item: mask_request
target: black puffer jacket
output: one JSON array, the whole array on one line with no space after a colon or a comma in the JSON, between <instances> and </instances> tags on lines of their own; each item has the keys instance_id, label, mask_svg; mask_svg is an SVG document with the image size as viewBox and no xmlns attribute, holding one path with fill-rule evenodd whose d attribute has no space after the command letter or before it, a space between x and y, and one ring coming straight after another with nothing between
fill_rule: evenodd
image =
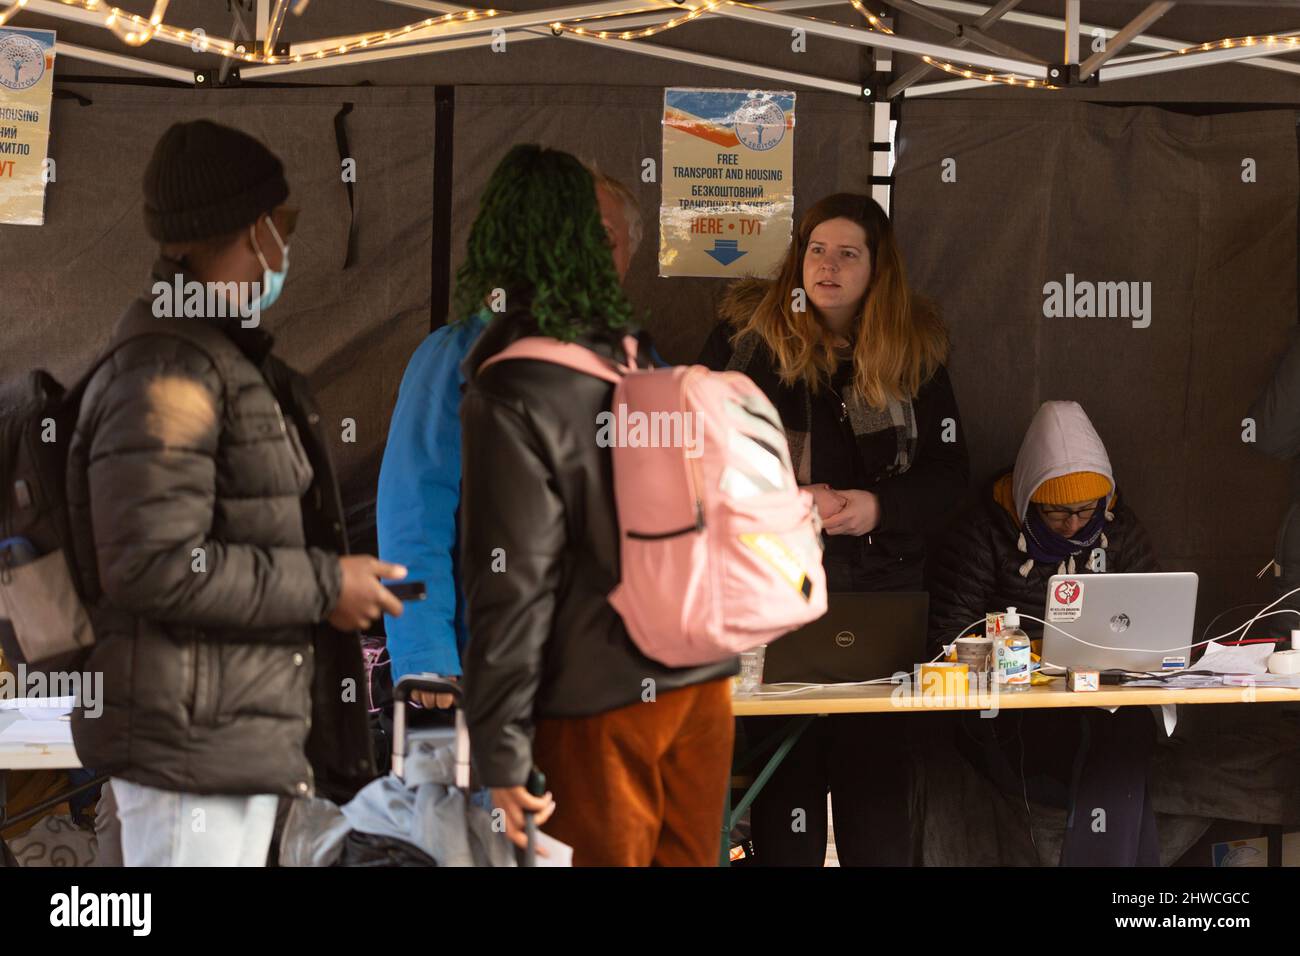
<instances>
[{"instance_id":1,"label":"black puffer jacket","mask_svg":"<svg viewBox=\"0 0 1300 956\"><path fill-rule=\"evenodd\" d=\"M469 383L462 405L461 565L470 634L465 660L466 709L476 770L485 786L524 785L530 768L533 717L589 716L641 701L651 681L656 694L735 674L739 667L734 657L710 666L670 669L640 654L606 597L619 581L619 530L613 497L611 449L596 445L597 414L610 408L612 384L541 360L510 360L476 373L482 362L520 336L537 334L528 318L501 316L485 330L463 365ZM608 357L626 358L617 341L581 340L583 344Z\"/></svg>"},{"instance_id":2,"label":"black puffer jacket","mask_svg":"<svg viewBox=\"0 0 1300 956\"><path fill-rule=\"evenodd\" d=\"M1009 511L994 499L991 486L981 501L954 522L940 546L931 552L926 575L930 594L930 635L933 654L942 643L950 643L963 629L990 612L1016 607L1022 612L1043 619L1049 579L1059 571L1057 563L1035 562L1025 577L1018 572L1028 556L1017 549L1019 531ZM1106 523L1105 569L1109 573L1153 572L1159 569L1147 532L1120 495L1111 509L1114 519ZM1022 628L1033 638L1041 637L1042 625L1022 618ZM1091 550L1076 560L1076 574L1091 574L1086 565ZM969 633L983 635L982 626Z\"/></svg>"},{"instance_id":3,"label":"black puffer jacket","mask_svg":"<svg viewBox=\"0 0 1300 956\"><path fill-rule=\"evenodd\" d=\"M341 505L321 422L304 380L270 354L271 336L217 320L152 318L149 297L130 307L114 332L115 352L88 384L69 454L69 497L79 571L98 607L92 613L97 638L87 669L103 673L103 714L75 713L73 727L77 752L84 765L145 785L194 793L307 795L316 789L336 800L345 800L374 775L359 640L320 624L337 602L341 579L336 553L347 551ZM161 260L154 276L169 282L179 265Z\"/></svg>"}]
</instances>

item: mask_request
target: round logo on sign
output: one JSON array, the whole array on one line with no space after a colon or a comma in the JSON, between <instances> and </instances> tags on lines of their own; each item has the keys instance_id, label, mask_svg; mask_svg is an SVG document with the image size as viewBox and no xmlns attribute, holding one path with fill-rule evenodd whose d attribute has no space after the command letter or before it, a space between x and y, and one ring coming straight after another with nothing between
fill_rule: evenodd
<instances>
[{"instance_id":1,"label":"round logo on sign","mask_svg":"<svg viewBox=\"0 0 1300 956\"><path fill-rule=\"evenodd\" d=\"M1126 613L1120 613L1113 616L1110 620L1110 628L1117 633L1121 633L1127 630L1131 624L1131 620Z\"/></svg>"},{"instance_id":2,"label":"round logo on sign","mask_svg":"<svg viewBox=\"0 0 1300 956\"><path fill-rule=\"evenodd\" d=\"M1054 593L1055 600L1060 603L1067 605L1075 603L1079 598L1081 594L1081 588L1077 581L1068 580L1057 583Z\"/></svg>"},{"instance_id":3,"label":"round logo on sign","mask_svg":"<svg viewBox=\"0 0 1300 956\"><path fill-rule=\"evenodd\" d=\"M786 122L784 112L778 104L770 100L751 99L737 109L733 115L733 127L739 141L744 145L756 151L764 151L772 149L783 140L786 129Z\"/></svg>"},{"instance_id":4,"label":"round logo on sign","mask_svg":"<svg viewBox=\"0 0 1300 956\"><path fill-rule=\"evenodd\" d=\"M839 631L835 637L835 642L839 647L846 648L852 645L855 640L855 636L852 632L846 631Z\"/></svg>"},{"instance_id":5,"label":"round logo on sign","mask_svg":"<svg viewBox=\"0 0 1300 956\"><path fill-rule=\"evenodd\" d=\"M25 90L37 84L43 77L45 70L45 56L43 47L35 40L22 34L11 34L0 38L0 85L11 90Z\"/></svg>"}]
</instances>

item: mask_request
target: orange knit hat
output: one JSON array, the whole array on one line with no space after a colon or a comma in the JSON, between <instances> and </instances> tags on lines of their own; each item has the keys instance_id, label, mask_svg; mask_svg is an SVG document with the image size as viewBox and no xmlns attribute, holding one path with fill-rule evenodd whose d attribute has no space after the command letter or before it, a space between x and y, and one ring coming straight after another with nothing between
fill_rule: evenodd
<instances>
[{"instance_id":1,"label":"orange knit hat","mask_svg":"<svg viewBox=\"0 0 1300 956\"><path fill-rule=\"evenodd\" d=\"M1091 501L1108 496L1112 493L1111 481L1103 475L1095 472L1081 471L1047 479L1030 496L1031 501L1038 504L1061 505Z\"/></svg>"}]
</instances>

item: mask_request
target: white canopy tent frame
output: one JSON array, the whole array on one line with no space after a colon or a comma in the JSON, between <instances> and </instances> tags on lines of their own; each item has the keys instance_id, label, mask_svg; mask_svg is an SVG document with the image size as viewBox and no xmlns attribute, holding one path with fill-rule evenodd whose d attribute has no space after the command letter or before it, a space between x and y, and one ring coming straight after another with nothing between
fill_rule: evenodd
<instances>
[{"instance_id":1,"label":"white canopy tent frame","mask_svg":"<svg viewBox=\"0 0 1300 956\"><path fill-rule=\"evenodd\" d=\"M1005 22L1062 32L1067 26L1063 19L1039 14L1010 11L1002 13L1001 17ZM908 97L939 94L987 86L984 81L957 80L934 83L908 89L902 94ZM1129 39L1130 45L1145 47L1161 52L1171 52L1195 46L1195 42L1162 37L1141 33ZM995 8L964 0L920 0L928 6L967 15L983 16ZM1242 65L1296 74L1300 74L1300 63L1272 59L1259 56L1258 51L1250 58L1239 61ZM1109 39L1120 33L1118 29L1080 22L1079 34L1094 35L1098 33ZM1114 65L1148 59L1150 54L1112 60ZM892 86L890 96L894 95Z\"/></svg>"},{"instance_id":2,"label":"white canopy tent frame","mask_svg":"<svg viewBox=\"0 0 1300 956\"><path fill-rule=\"evenodd\" d=\"M985 30L986 24L963 24L946 16L916 0L880 0L885 4L901 13L908 14L952 34L954 41L963 40L958 46L976 45L992 53L1041 63L1040 59L1001 41L988 36Z\"/></svg>"},{"instance_id":3,"label":"white canopy tent frame","mask_svg":"<svg viewBox=\"0 0 1300 956\"><path fill-rule=\"evenodd\" d=\"M598 28L612 32L617 32L661 25L680 15L679 8L675 4L660 11L640 14L623 14L599 18ZM388 4L415 8L427 13L453 14L466 12L475 8L437 0L379 0ZM336 49L346 37L332 37L296 43L291 46L293 54L312 55L318 50ZM771 10L784 11L826 6L829 0L767 0L759 5ZM381 44L386 47L406 44L427 37L419 29L409 34L399 34ZM525 28L525 32L541 37L555 37L549 26Z\"/></svg>"},{"instance_id":4,"label":"white canopy tent frame","mask_svg":"<svg viewBox=\"0 0 1300 956\"><path fill-rule=\"evenodd\" d=\"M1131 21L1108 39L1104 49L1095 53L1080 65L1079 75L1081 80L1085 80L1098 70L1101 65L1112 58L1136 36L1175 6L1174 0L1160 0L1149 5Z\"/></svg>"},{"instance_id":5,"label":"white canopy tent frame","mask_svg":"<svg viewBox=\"0 0 1300 956\"><path fill-rule=\"evenodd\" d=\"M857 97L861 95L861 85L756 64L653 44L637 44L635 52L641 55L700 66ZM679 14L674 6L664 12L613 18L601 21L602 27L622 31L661 24ZM439 41L428 52L447 52L490 45L494 39L490 34ZM548 25L507 31L503 37L509 43L556 37ZM306 64L297 63L247 67L241 75L250 79L294 71ZM384 0L431 12L454 13L472 9L451 3L417 2L413 0ZM792 10L826 5L826 0L776 0L764 6L776 10ZM339 38L326 41L315 41L291 46L292 53L314 54L316 50L337 47ZM598 38L565 32L562 39L609 47L609 42ZM330 61L312 62L309 69L328 65Z\"/></svg>"},{"instance_id":6,"label":"white canopy tent frame","mask_svg":"<svg viewBox=\"0 0 1300 956\"><path fill-rule=\"evenodd\" d=\"M889 85L887 98L892 99L926 75L937 68L923 62ZM985 10L974 23L974 27L981 30L986 29L999 19L1007 12L1019 4L1020 0L1001 0L993 6ZM963 48L973 42L969 36L963 35L955 38L953 42L956 47Z\"/></svg>"},{"instance_id":7,"label":"white canopy tent frame","mask_svg":"<svg viewBox=\"0 0 1300 956\"><path fill-rule=\"evenodd\" d=\"M436 24L405 33L399 42L317 59L321 41L290 47L295 52L314 47L311 61L241 66L241 76L249 79L462 49L490 43L493 31L504 30L508 41L546 37L550 23L596 20L602 30L606 23L620 23L615 29L630 28L627 13L660 7L663 11L642 16L666 21L686 11L700 10L702 16L719 16L788 31L798 29L826 38L869 46L880 52L900 52L1006 72L1049 82L1048 66L1031 60L971 49L994 19L1065 30L1065 64L1078 63L1078 37L1098 30L1120 42L1079 67L1082 78L1096 74L1099 81L1114 80L1235 61L1264 66L1268 58L1300 50L1290 43L1256 44L1198 51L1156 59L1146 56L1112 59L1114 52L1128 43L1168 50L1193 46L1137 33L1177 0L1152 3L1136 20L1119 30L1083 23L1080 19L1081 0L1066 0L1064 20L1010 11L1014 3L1000 3L1001 15L986 19L992 8L954 0L899 0L901 5L976 14L984 18L950 45L907 39L896 34L793 15L785 11L826 4L800 1L768 4L738 4L723 0L693 0L679 4L669 0L597 0L589 3ZM635 53L856 96L876 94L855 84L637 41L605 40L564 31L563 37ZM57 50L64 55L175 80L185 72L132 53L115 54L62 43ZM23 10L106 28L102 14L51 0L28 0ZM257 0L257 41L270 50L281 27L287 0ZM940 94L990 84L985 80L955 81L908 87L900 92L908 96ZM447 13L471 9L433 0L384 0L402 6ZM185 40L160 33L151 41L187 45ZM1267 64L1300 73L1300 63ZM428 42L410 42L421 35L442 38ZM0 0L0 8L15 6L19 0ZM1296 36L1298 31L1275 36Z\"/></svg>"}]
</instances>

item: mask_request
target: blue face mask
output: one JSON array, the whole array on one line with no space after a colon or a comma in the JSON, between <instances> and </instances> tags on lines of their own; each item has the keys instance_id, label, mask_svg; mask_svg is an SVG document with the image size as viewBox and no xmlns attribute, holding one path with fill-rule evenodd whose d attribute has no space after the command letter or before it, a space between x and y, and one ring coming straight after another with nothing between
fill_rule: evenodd
<instances>
[{"instance_id":1,"label":"blue face mask","mask_svg":"<svg viewBox=\"0 0 1300 956\"><path fill-rule=\"evenodd\" d=\"M278 299L286 279L289 266L289 246L282 241L272 221L268 217L268 226L282 254L282 262L281 269L277 271L270 269L269 264L258 246L256 236L256 224L252 227L253 243L256 254L264 270L259 301L259 310L266 310Z\"/></svg>"}]
</instances>

